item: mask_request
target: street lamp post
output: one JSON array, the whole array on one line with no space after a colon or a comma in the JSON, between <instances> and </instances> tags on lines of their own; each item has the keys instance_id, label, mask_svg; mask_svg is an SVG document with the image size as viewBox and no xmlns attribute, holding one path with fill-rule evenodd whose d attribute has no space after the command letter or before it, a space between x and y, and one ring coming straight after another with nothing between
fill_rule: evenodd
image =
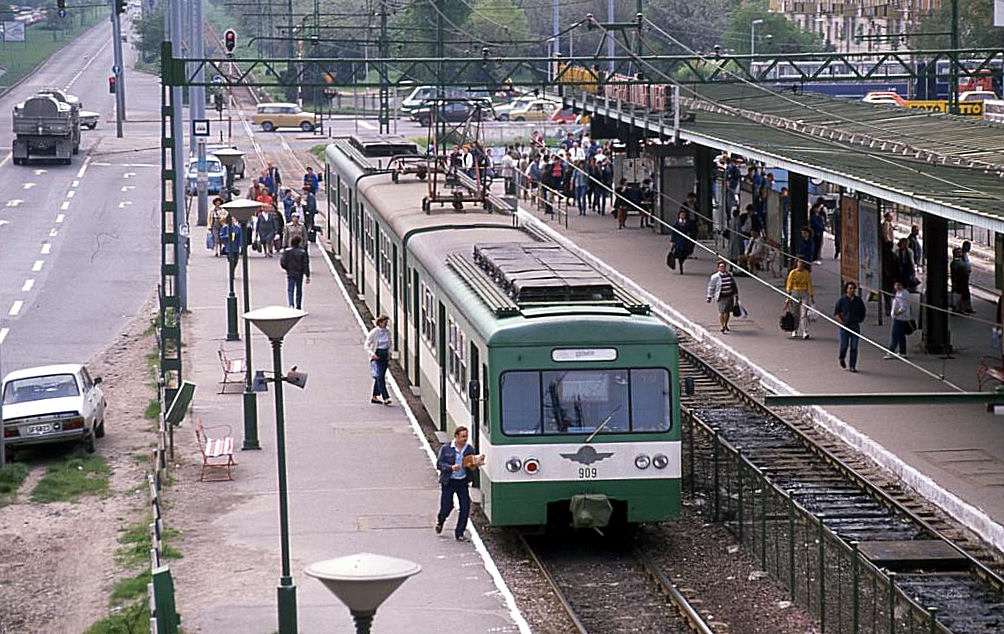
<instances>
[{"instance_id":1,"label":"street lamp post","mask_svg":"<svg viewBox=\"0 0 1004 634\"><path fill-rule=\"evenodd\" d=\"M283 338L307 313L301 310L277 306L271 306L244 313L244 318L267 336L271 343L273 352L273 366L275 389L275 416L277 451L281 552L281 572L280 583L277 589L279 634L297 634L296 588L293 582L290 567L288 512L283 399L281 368L281 347Z\"/></svg>"},{"instance_id":2,"label":"street lamp post","mask_svg":"<svg viewBox=\"0 0 1004 634\"><path fill-rule=\"evenodd\" d=\"M750 51L751 55L755 55L755 36L756 26L764 23L764 19L755 19L751 21L750 34Z\"/></svg>"},{"instance_id":3,"label":"street lamp post","mask_svg":"<svg viewBox=\"0 0 1004 634\"><path fill-rule=\"evenodd\" d=\"M236 341L240 339L238 332L237 301L234 289L234 266L230 266L229 285L229 292L227 298L227 341ZM226 169L226 185L227 201L231 200L231 192L233 181L233 169L237 162L243 157L244 153L235 149L225 149L215 153ZM232 256L227 250L228 259ZM244 236L242 232L242 242Z\"/></svg>"},{"instance_id":4,"label":"street lamp post","mask_svg":"<svg viewBox=\"0 0 1004 634\"><path fill-rule=\"evenodd\" d=\"M369 553L359 553L354 555L313 563L305 571L307 575L318 579L331 592L349 608L355 622L357 634L370 634L373 620L378 607L408 578L421 572L421 565L407 560Z\"/></svg>"},{"instance_id":5,"label":"street lamp post","mask_svg":"<svg viewBox=\"0 0 1004 634\"><path fill-rule=\"evenodd\" d=\"M245 381L243 397L244 438L242 446L242 450L255 450L260 449L257 420L257 397L252 388L252 356L250 330L250 324L245 320ZM262 203L245 199L238 199L222 205L230 215L237 219L241 227L242 242L241 249L243 280L242 278L244 313L250 312L249 291L249 279L247 250L249 239L248 223L256 210L261 207Z\"/></svg>"},{"instance_id":6,"label":"street lamp post","mask_svg":"<svg viewBox=\"0 0 1004 634\"><path fill-rule=\"evenodd\" d=\"M327 135L330 139L331 135L332 107L332 103L337 94L337 89L333 87L324 87L323 93L326 98L328 103L327 124Z\"/></svg>"}]
</instances>

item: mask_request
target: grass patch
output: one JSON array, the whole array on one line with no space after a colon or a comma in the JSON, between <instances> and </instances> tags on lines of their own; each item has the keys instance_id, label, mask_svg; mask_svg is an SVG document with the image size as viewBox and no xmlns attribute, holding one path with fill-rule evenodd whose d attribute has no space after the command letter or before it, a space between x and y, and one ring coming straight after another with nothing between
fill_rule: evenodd
<instances>
[{"instance_id":1,"label":"grass patch","mask_svg":"<svg viewBox=\"0 0 1004 634\"><path fill-rule=\"evenodd\" d=\"M128 528L118 539L121 546L116 553L116 564L126 568L133 568L143 565L149 566L150 552L152 545L152 536L148 523L139 523ZM179 534L175 529L165 528L162 533L161 556L166 559L178 559L182 557L181 553L171 546L168 542Z\"/></svg>"},{"instance_id":2,"label":"grass patch","mask_svg":"<svg viewBox=\"0 0 1004 634\"><path fill-rule=\"evenodd\" d=\"M151 573L148 565L144 570L135 576L123 579L118 581L113 588L111 595L112 602L116 604L126 602L146 596L147 592L147 587L151 580Z\"/></svg>"},{"instance_id":3,"label":"grass patch","mask_svg":"<svg viewBox=\"0 0 1004 634\"><path fill-rule=\"evenodd\" d=\"M102 456L77 453L66 459L49 465L46 474L38 483L32 493L32 500L44 503L59 501L75 501L84 495L105 495L108 491L108 476L111 470Z\"/></svg>"},{"instance_id":4,"label":"grass patch","mask_svg":"<svg viewBox=\"0 0 1004 634\"><path fill-rule=\"evenodd\" d=\"M319 145L312 146L309 151L316 156L319 161L323 162L325 158L325 152L327 145L325 144L317 144Z\"/></svg>"},{"instance_id":5,"label":"grass patch","mask_svg":"<svg viewBox=\"0 0 1004 634\"><path fill-rule=\"evenodd\" d=\"M150 616L148 602L144 599L122 609L95 623L87 629L85 634L137 634L150 631Z\"/></svg>"},{"instance_id":6,"label":"grass patch","mask_svg":"<svg viewBox=\"0 0 1004 634\"><path fill-rule=\"evenodd\" d=\"M152 456L148 453L138 453L132 455L132 459L135 463L139 464L143 464L148 462L152 460Z\"/></svg>"},{"instance_id":7,"label":"grass patch","mask_svg":"<svg viewBox=\"0 0 1004 634\"><path fill-rule=\"evenodd\" d=\"M21 463L12 462L7 464L3 469L0 469L0 507L4 506L12 501L14 496L27 477L29 469L25 464Z\"/></svg>"},{"instance_id":8,"label":"grass patch","mask_svg":"<svg viewBox=\"0 0 1004 634\"><path fill-rule=\"evenodd\" d=\"M61 31L51 31L43 29L44 21L26 28L26 42L14 42L0 43L0 58L7 70L0 78L0 93L6 87L13 84L32 72L39 64L80 35L103 17L107 17L107 12L102 13L93 9L74 9L72 16L67 18L63 23L67 28ZM84 23L81 27L81 17Z\"/></svg>"},{"instance_id":9,"label":"grass patch","mask_svg":"<svg viewBox=\"0 0 1004 634\"><path fill-rule=\"evenodd\" d=\"M161 410L161 405L159 399L151 399L143 414L144 418L151 420L158 420Z\"/></svg>"}]
</instances>

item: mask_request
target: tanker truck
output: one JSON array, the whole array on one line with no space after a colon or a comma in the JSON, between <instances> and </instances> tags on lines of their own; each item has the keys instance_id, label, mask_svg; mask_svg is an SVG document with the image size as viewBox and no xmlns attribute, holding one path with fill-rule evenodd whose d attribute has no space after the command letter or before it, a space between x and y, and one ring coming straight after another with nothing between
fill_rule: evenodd
<instances>
[{"instance_id":1,"label":"tanker truck","mask_svg":"<svg viewBox=\"0 0 1004 634\"><path fill-rule=\"evenodd\" d=\"M13 164L27 164L30 158L54 158L66 164L70 164L72 155L78 152L80 139L79 118L75 106L61 100L50 94L38 94L16 105L13 112L13 130L15 137L13 144Z\"/></svg>"}]
</instances>

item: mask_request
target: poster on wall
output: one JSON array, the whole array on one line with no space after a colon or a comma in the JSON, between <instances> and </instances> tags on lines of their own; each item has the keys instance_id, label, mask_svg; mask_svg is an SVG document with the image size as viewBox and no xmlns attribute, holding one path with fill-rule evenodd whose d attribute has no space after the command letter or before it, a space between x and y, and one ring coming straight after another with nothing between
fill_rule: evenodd
<instances>
[{"instance_id":1,"label":"poster on wall","mask_svg":"<svg viewBox=\"0 0 1004 634\"><path fill-rule=\"evenodd\" d=\"M858 200L856 195L842 195L840 199L841 229L841 279L843 283L852 282L859 283L859 265L858 251L859 245L858 228Z\"/></svg>"},{"instance_id":2,"label":"poster on wall","mask_svg":"<svg viewBox=\"0 0 1004 634\"><path fill-rule=\"evenodd\" d=\"M858 201L858 282L861 289L877 293L881 288L882 255L880 247L879 207L875 201L862 199Z\"/></svg>"}]
</instances>

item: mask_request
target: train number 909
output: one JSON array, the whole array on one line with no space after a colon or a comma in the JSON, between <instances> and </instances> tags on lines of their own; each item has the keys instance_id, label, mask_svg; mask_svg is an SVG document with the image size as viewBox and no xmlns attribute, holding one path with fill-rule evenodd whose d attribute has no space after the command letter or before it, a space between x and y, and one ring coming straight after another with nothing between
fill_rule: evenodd
<instances>
[{"instance_id":1,"label":"train number 909","mask_svg":"<svg viewBox=\"0 0 1004 634\"><path fill-rule=\"evenodd\" d=\"M578 477L581 479L595 479L597 476L597 469L594 467L579 467L578 470Z\"/></svg>"}]
</instances>

